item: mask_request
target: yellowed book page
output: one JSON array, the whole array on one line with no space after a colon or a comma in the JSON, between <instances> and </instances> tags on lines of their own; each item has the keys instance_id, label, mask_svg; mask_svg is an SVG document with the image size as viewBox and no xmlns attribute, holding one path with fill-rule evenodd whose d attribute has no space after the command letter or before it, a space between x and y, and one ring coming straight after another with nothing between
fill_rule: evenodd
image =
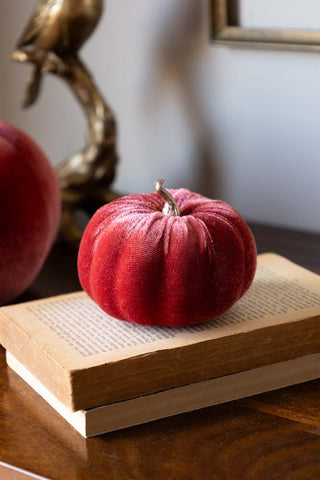
<instances>
[{"instance_id":1,"label":"yellowed book page","mask_svg":"<svg viewBox=\"0 0 320 480\"><path fill-rule=\"evenodd\" d=\"M228 312L218 319L202 324L181 328L159 327L145 327L117 320L104 313L84 292L80 292L27 303L0 309L0 339L8 321L14 322L17 328L22 329L30 339L31 344L35 344L50 357L67 370L76 370L145 354L151 351L171 349L200 342L250 331L268 326L295 321L320 315L320 277L275 254L264 254L259 256L256 276L252 288Z\"/></svg>"}]
</instances>

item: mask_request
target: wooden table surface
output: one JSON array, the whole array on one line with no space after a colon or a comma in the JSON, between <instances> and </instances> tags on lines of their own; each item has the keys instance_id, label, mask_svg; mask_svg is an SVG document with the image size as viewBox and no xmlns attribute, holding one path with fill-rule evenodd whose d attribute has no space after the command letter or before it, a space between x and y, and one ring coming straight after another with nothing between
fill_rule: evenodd
<instances>
[{"instance_id":1,"label":"wooden table surface","mask_svg":"<svg viewBox=\"0 0 320 480\"><path fill-rule=\"evenodd\" d=\"M18 377L6 367L4 351L0 349L0 480L40 478L67 480L81 479L100 480L207 480L320 480L320 380L315 381L238 401L185 414L85 440ZM304 233L256 225L252 225L259 252L271 251L279 253L320 274L320 235ZM32 287L20 300L27 300L79 289L75 266L76 255L74 251L56 246L37 280Z\"/></svg>"}]
</instances>

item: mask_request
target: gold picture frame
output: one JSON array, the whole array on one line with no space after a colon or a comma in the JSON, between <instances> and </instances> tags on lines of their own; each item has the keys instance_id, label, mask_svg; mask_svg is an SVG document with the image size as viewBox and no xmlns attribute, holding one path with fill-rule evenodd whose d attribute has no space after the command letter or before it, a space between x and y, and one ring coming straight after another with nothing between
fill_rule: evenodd
<instances>
[{"instance_id":1,"label":"gold picture frame","mask_svg":"<svg viewBox=\"0 0 320 480\"><path fill-rule=\"evenodd\" d=\"M239 0L211 0L211 38L214 43L229 45L244 45L262 47L273 47L285 49L320 50L320 31L297 29L284 29L244 28L239 25Z\"/></svg>"}]
</instances>

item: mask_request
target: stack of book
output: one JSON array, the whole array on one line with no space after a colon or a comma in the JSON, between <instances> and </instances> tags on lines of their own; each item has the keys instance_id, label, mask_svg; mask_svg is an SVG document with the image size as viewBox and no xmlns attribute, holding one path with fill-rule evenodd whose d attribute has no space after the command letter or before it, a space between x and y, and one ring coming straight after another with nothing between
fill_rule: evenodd
<instances>
[{"instance_id":1,"label":"stack of book","mask_svg":"<svg viewBox=\"0 0 320 480\"><path fill-rule=\"evenodd\" d=\"M320 277L276 254L263 254L258 257L257 273L251 289L224 316L210 322L182 328L140 326L114 319L106 314L83 292L74 293L0 308L0 342L7 351L7 364L21 377L79 432L86 437L241 398L320 377Z\"/></svg>"}]
</instances>

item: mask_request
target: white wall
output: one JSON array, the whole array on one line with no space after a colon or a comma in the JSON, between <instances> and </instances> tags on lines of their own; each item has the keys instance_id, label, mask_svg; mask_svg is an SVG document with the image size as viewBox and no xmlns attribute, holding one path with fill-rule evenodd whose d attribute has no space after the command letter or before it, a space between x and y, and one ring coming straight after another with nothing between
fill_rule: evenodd
<instances>
[{"instance_id":1,"label":"white wall","mask_svg":"<svg viewBox=\"0 0 320 480\"><path fill-rule=\"evenodd\" d=\"M205 0L109 0L105 14L97 31L83 51L83 56L95 73L96 80L116 112L120 128L119 147L121 158L115 188L125 192L152 191L155 178L165 177L170 187L185 186L210 196L219 197L231 203L250 220L320 231L320 164L319 159L320 145L319 122L320 96L320 53L295 52L214 46L208 42L208 6ZM8 56L27 19L34 0L0 0L0 117L26 130L41 144L54 164L83 145L86 121L65 86L55 78L46 78L41 99L30 111L21 112L19 105L29 67L10 63ZM320 19L320 4L316 13Z\"/></svg>"},{"instance_id":2,"label":"white wall","mask_svg":"<svg viewBox=\"0 0 320 480\"><path fill-rule=\"evenodd\" d=\"M239 13L241 25L246 27L283 28L291 28L312 29L319 30L319 20L318 16L319 8L319 0L239 0Z\"/></svg>"}]
</instances>

